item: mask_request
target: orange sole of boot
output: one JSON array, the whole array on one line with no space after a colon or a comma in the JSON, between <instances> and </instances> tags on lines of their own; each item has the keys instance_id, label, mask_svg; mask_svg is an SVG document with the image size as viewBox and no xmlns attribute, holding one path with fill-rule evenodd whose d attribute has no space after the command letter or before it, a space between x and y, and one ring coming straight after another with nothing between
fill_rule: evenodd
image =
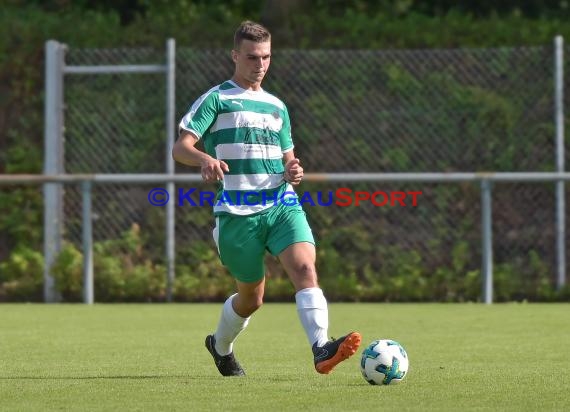
<instances>
[{"instance_id":1,"label":"orange sole of boot","mask_svg":"<svg viewBox=\"0 0 570 412\"><path fill-rule=\"evenodd\" d=\"M321 362L314 366L318 373L325 374L329 374L334 368L337 365L341 362L347 359L351 356L355 354L359 347L362 339L360 334L357 332L351 332L340 345L338 350L336 354L331 358Z\"/></svg>"}]
</instances>

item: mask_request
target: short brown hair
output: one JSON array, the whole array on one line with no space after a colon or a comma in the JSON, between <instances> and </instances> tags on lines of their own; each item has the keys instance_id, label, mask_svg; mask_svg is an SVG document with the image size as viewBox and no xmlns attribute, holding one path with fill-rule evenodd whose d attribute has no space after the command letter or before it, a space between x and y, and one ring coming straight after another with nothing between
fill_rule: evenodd
<instances>
[{"instance_id":1,"label":"short brown hair","mask_svg":"<svg viewBox=\"0 0 570 412\"><path fill-rule=\"evenodd\" d=\"M271 40L271 35L268 29L258 23L251 21L247 20L242 22L235 32L234 37L234 49L238 50L243 40L249 40L258 43L266 42Z\"/></svg>"}]
</instances>

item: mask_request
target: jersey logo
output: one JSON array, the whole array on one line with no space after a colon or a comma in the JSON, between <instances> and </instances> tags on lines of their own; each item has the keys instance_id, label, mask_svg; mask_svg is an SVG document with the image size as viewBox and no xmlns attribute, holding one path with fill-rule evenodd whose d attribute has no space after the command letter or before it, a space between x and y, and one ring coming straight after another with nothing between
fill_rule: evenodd
<instances>
[{"instance_id":1,"label":"jersey logo","mask_svg":"<svg viewBox=\"0 0 570 412\"><path fill-rule=\"evenodd\" d=\"M231 103L238 105L243 109L243 105L242 102L236 100L232 100Z\"/></svg>"},{"instance_id":2,"label":"jersey logo","mask_svg":"<svg viewBox=\"0 0 570 412\"><path fill-rule=\"evenodd\" d=\"M279 146L280 144L278 137L273 135L268 129L248 129L244 138L243 144L248 145L253 144L270 145Z\"/></svg>"}]
</instances>

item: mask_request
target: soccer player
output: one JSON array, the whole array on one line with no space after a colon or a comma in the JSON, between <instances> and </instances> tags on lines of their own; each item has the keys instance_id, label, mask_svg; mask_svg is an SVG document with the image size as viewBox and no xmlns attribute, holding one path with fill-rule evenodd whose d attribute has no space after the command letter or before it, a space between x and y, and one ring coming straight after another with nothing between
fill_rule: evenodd
<instances>
[{"instance_id":1,"label":"soccer player","mask_svg":"<svg viewBox=\"0 0 570 412\"><path fill-rule=\"evenodd\" d=\"M271 36L265 26L246 20L236 29L231 57L236 67L232 78L210 89L195 101L179 124L179 136L172 153L175 160L186 165L201 167L201 174L205 182L218 182L219 190L214 204L215 226L213 234L221 260L236 280L237 292L225 301L215 333L206 337L205 345L212 356L219 371L224 376L238 376L246 374L234 356L233 345L237 337L247 326L253 313L262 306L265 281L264 255L266 250L280 259L296 291L295 297L298 314L312 349L316 372L329 374L335 366L355 353L360 345L361 337L358 332L352 332L338 339L328 340L328 312L326 299L318 284L315 262L316 255L313 235L293 188L303 179L303 169L294 154L289 115L284 102L260 88L269 67L271 55ZM202 138L205 152L194 147Z\"/></svg>"}]
</instances>

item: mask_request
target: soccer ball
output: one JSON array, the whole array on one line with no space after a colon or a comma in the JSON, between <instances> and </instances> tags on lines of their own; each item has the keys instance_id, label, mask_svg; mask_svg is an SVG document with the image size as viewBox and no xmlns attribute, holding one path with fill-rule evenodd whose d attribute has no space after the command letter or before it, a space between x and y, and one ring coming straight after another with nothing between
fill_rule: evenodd
<instances>
[{"instance_id":1,"label":"soccer ball","mask_svg":"<svg viewBox=\"0 0 570 412\"><path fill-rule=\"evenodd\" d=\"M409 362L407 354L404 348L397 341L386 339L372 341L373 342L365 348L361 356L360 369L365 380L372 385L385 385L398 383L402 381L407 374L409 366Z\"/></svg>"}]
</instances>

